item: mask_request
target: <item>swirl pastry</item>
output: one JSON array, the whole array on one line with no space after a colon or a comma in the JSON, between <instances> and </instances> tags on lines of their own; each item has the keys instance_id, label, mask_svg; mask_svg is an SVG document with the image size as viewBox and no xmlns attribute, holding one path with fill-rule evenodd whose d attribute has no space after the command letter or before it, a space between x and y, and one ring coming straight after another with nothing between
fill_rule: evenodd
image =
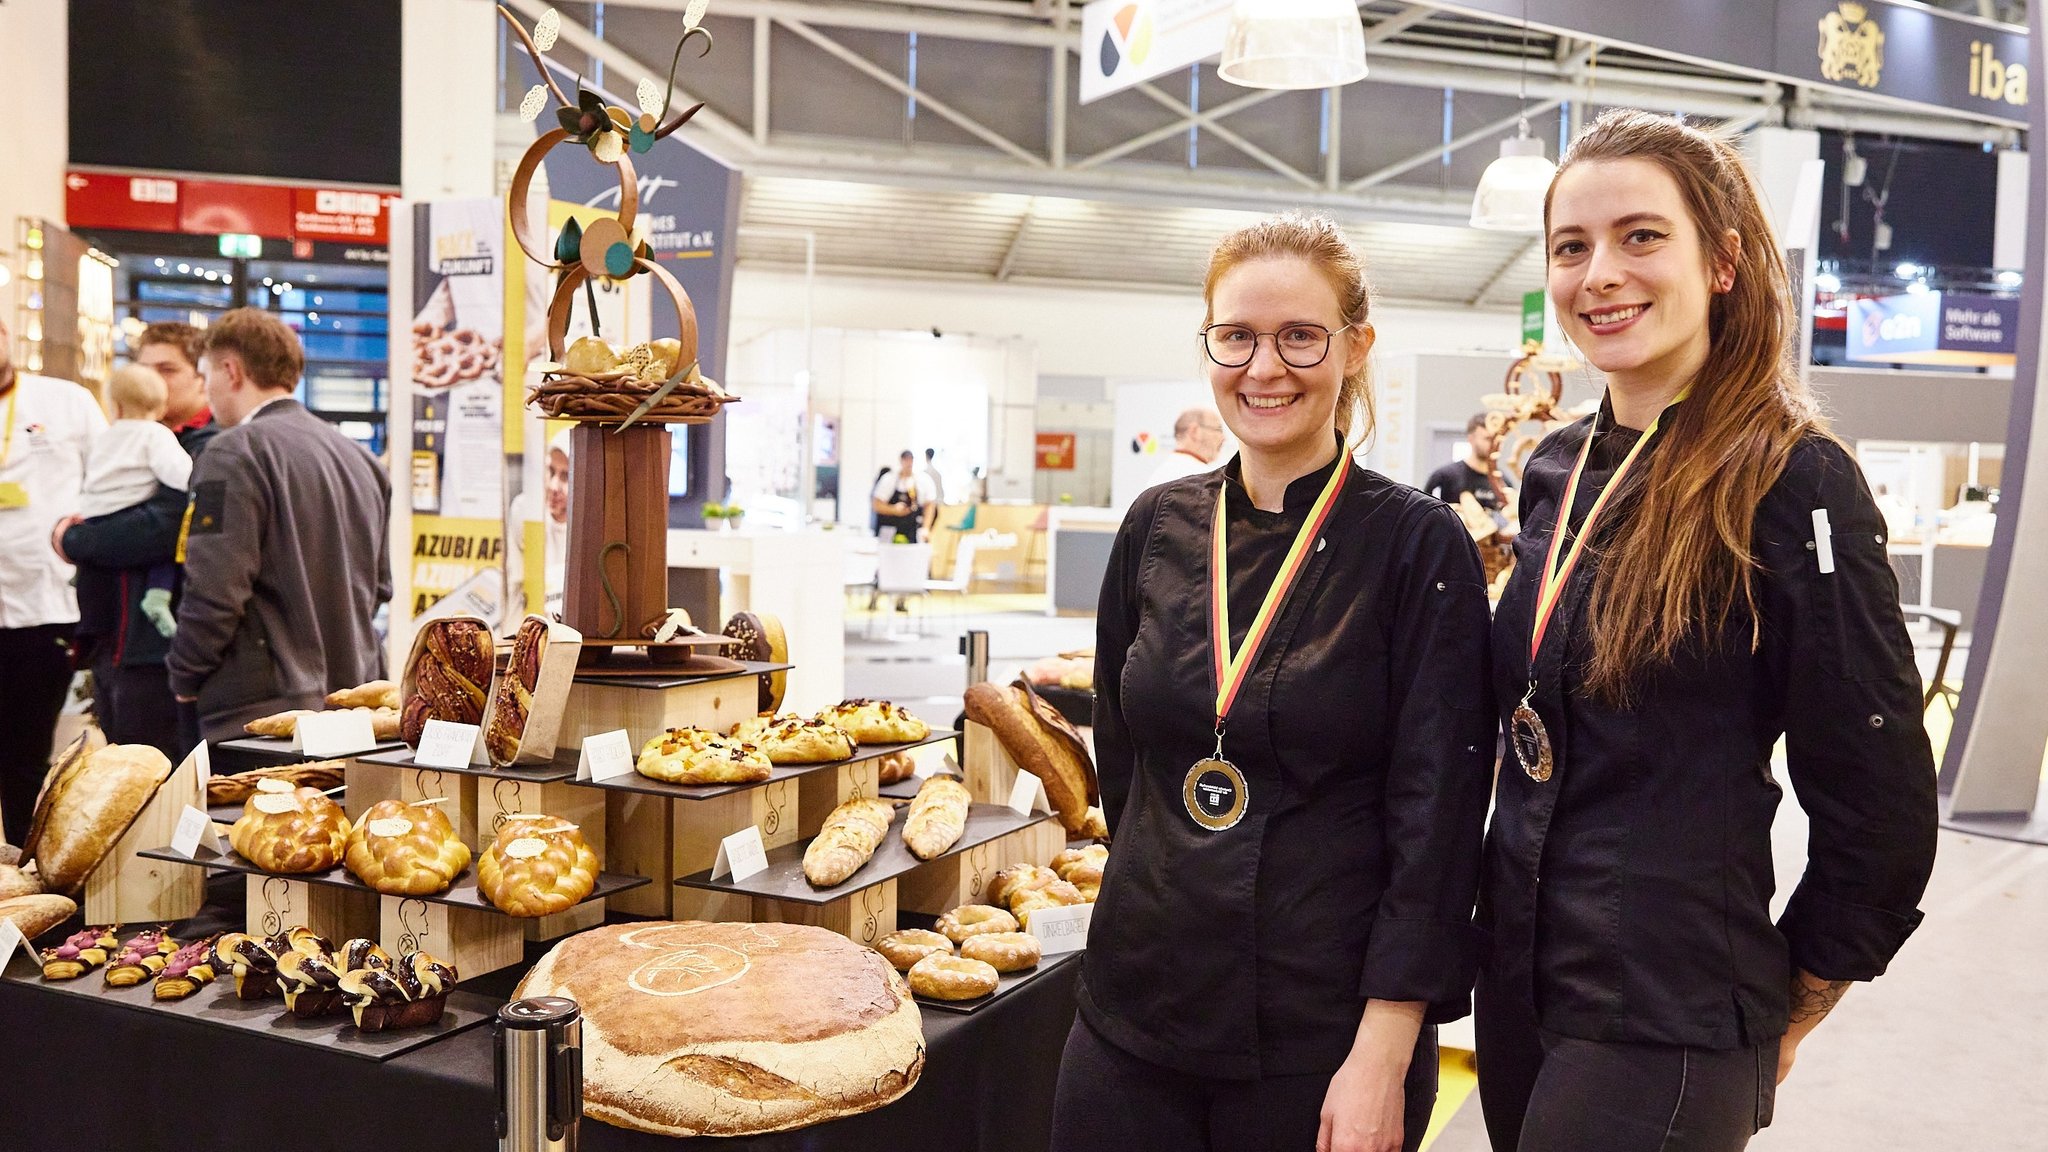
<instances>
[{"instance_id":1,"label":"swirl pastry","mask_svg":"<svg viewBox=\"0 0 2048 1152\"><path fill-rule=\"evenodd\" d=\"M169 936L166 929L161 928L143 932L123 943L118 954L109 961L104 979L107 987L130 987L155 976L163 970L170 956L179 951L179 944Z\"/></svg>"},{"instance_id":2,"label":"swirl pastry","mask_svg":"<svg viewBox=\"0 0 2048 1152\"><path fill-rule=\"evenodd\" d=\"M42 957L43 979L54 981L75 979L103 965L119 948L117 926L87 927L70 936L59 947L43 950Z\"/></svg>"},{"instance_id":3,"label":"swirl pastry","mask_svg":"<svg viewBox=\"0 0 2048 1152\"><path fill-rule=\"evenodd\" d=\"M843 729L855 740L864 744L904 743L926 739L930 733L929 726L899 705L884 701L853 699L844 701L821 712L817 717Z\"/></svg>"},{"instance_id":4,"label":"swirl pastry","mask_svg":"<svg viewBox=\"0 0 2048 1152\"><path fill-rule=\"evenodd\" d=\"M484 621L471 617L449 617L425 624L416 642L407 675L410 691L400 713L400 736L407 745L416 749L428 719L480 725L485 708L486 692L493 676L494 640Z\"/></svg>"},{"instance_id":5,"label":"swirl pastry","mask_svg":"<svg viewBox=\"0 0 2048 1152\"><path fill-rule=\"evenodd\" d=\"M348 835L344 859L349 872L381 893L404 896L432 895L445 891L471 860L471 852L438 806L412 804L389 798L371 807Z\"/></svg>"},{"instance_id":6,"label":"swirl pastry","mask_svg":"<svg viewBox=\"0 0 2048 1152\"><path fill-rule=\"evenodd\" d=\"M501 911L516 917L538 917L561 912L583 901L594 888L600 866L596 853L586 844L577 825L556 817L521 813L507 816L492 844L477 862L479 890Z\"/></svg>"},{"instance_id":7,"label":"swirl pastry","mask_svg":"<svg viewBox=\"0 0 2048 1152\"><path fill-rule=\"evenodd\" d=\"M286 791L275 791L289 786L268 781L247 802L243 814L228 831L233 850L264 871L283 874L300 874L324 871L339 864L351 829L343 809L318 790L303 787Z\"/></svg>"},{"instance_id":8,"label":"swirl pastry","mask_svg":"<svg viewBox=\"0 0 2048 1152\"><path fill-rule=\"evenodd\" d=\"M337 986L339 999L350 1010L359 1032L376 1032L435 1024L441 1018L447 995L460 978L455 967L424 952L412 952L387 967L366 967L347 971L340 976Z\"/></svg>"},{"instance_id":9,"label":"swirl pastry","mask_svg":"<svg viewBox=\"0 0 2048 1152\"><path fill-rule=\"evenodd\" d=\"M902 832L902 838L909 849L919 860L930 860L948 851L963 835L972 795L963 783L951 777L935 776L926 780L912 801Z\"/></svg>"},{"instance_id":10,"label":"swirl pastry","mask_svg":"<svg viewBox=\"0 0 2048 1152\"><path fill-rule=\"evenodd\" d=\"M668 729L645 744L635 765L636 771L643 776L672 783L690 785L757 782L768 779L772 771L772 762L756 745L731 739L701 728Z\"/></svg>"},{"instance_id":11,"label":"swirl pastry","mask_svg":"<svg viewBox=\"0 0 2048 1152\"><path fill-rule=\"evenodd\" d=\"M893 819L894 809L888 801L857 796L834 809L827 817L819 833L806 848L803 860L803 871L808 882L815 887L829 887L842 883L867 863L887 832Z\"/></svg>"},{"instance_id":12,"label":"swirl pastry","mask_svg":"<svg viewBox=\"0 0 2048 1152\"><path fill-rule=\"evenodd\" d=\"M215 936L184 945L170 956L152 985L152 998L161 1001L179 1000L190 996L215 979L217 974L213 965Z\"/></svg>"},{"instance_id":13,"label":"swirl pastry","mask_svg":"<svg viewBox=\"0 0 2048 1152\"><path fill-rule=\"evenodd\" d=\"M302 925L267 938L260 938L242 933L227 933L215 942L211 964L215 971L234 975L237 999L254 1000L266 998L278 990L276 976L279 959L292 951L325 955L331 947L327 939Z\"/></svg>"},{"instance_id":14,"label":"swirl pastry","mask_svg":"<svg viewBox=\"0 0 2048 1152\"><path fill-rule=\"evenodd\" d=\"M515 762L523 741L544 654L549 641L549 623L540 616L527 616L516 633L509 662L504 674L497 679L489 724L485 734L486 750L494 766L503 767Z\"/></svg>"},{"instance_id":15,"label":"swirl pastry","mask_svg":"<svg viewBox=\"0 0 2048 1152\"><path fill-rule=\"evenodd\" d=\"M311 1019L337 1012L343 1005L338 988L343 972L324 950L319 952L288 950L279 956L276 968L276 982L283 994L287 1012L300 1019Z\"/></svg>"}]
</instances>

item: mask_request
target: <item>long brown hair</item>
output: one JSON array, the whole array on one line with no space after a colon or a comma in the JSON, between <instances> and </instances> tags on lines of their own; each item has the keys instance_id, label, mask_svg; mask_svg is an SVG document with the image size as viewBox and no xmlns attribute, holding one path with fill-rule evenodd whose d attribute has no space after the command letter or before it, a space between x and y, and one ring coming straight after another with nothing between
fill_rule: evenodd
<instances>
[{"instance_id":1,"label":"long brown hair","mask_svg":"<svg viewBox=\"0 0 2048 1152\"><path fill-rule=\"evenodd\" d=\"M1685 402L1668 413L1661 446L1640 478L1629 482L1638 504L1603 546L1589 612L1593 652L1586 686L1595 697L1626 707L1647 673L1668 663L1688 638L1708 639L1722 632L1738 602L1750 613L1752 649L1757 641L1752 530L1757 508L1804 434L1824 428L1813 398L1792 365L1795 324L1786 269L1749 173L1734 147L1676 119L1636 110L1612 110L1600 116L1572 145L1560 164L1560 175L1577 165L1635 158L1655 163L1675 180L1710 263L1730 229L1741 239L1733 286L1708 298L1709 351Z\"/></svg>"},{"instance_id":2,"label":"long brown hair","mask_svg":"<svg viewBox=\"0 0 2048 1152\"><path fill-rule=\"evenodd\" d=\"M1212 253L1204 285L1205 308L1211 304L1216 285L1225 274L1242 264L1270 258L1297 257L1310 263L1332 285L1344 323L1368 331L1372 289L1361 257L1337 224L1324 216L1291 211L1261 220L1224 236ZM1341 380L1334 419L1338 432L1349 437L1354 412L1364 420L1358 440L1369 438L1375 426L1375 409L1368 362Z\"/></svg>"}]
</instances>

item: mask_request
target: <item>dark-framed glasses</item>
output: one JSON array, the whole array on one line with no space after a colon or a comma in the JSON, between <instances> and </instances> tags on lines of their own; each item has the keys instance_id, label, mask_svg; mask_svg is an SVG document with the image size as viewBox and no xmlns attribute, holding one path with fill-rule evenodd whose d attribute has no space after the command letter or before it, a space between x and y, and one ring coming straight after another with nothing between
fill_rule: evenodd
<instances>
[{"instance_id":1,"label":"dark-framed glasses","mask_svg":"<svg viewBox=\"0 0 2048 1152\"><path fill-rule=\"evenodd\" d=\"M1327 357L1333 336L1349 329L1350 324L1334 331L1317 324L1303 323L1286 325L1275 332L1259 332L1245 325L1226 323L1213 323L1203 327L1199 333L1206 355L1218 365L1229 368L1239 368L1251 364L1261 337L1270 337L1281 360L1290 367L1301 369L1314 368Z\"/></svg>"}]
</instances>

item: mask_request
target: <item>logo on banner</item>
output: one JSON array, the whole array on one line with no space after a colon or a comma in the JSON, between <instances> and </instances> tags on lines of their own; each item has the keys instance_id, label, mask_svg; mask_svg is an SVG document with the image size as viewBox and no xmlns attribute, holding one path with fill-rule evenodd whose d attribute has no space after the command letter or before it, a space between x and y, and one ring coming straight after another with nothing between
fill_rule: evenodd
<instances>
[{"instance_id":1,"label":"logo on banner","mask_svg":"<svg viewBox=\"0 0 2048 1152\"><path fill-rule=\"evenodd\" d=\"M1871 18L1865 6L1852 0L1844 0L1836 11L1825 14L1818 23L1820 37L1818 51L1822 76L1831 81L1852 81L1865 89L1878 86L1883 61L1884 33L1876 20Z\"/></svg>"},{"instance_id":2,"label":"logo on banner","mask_svg":"<svg viewBox=\"0 0 2048 1152\"><path fill-rule=\"evenodd\" d=\"M1153 37L1153 23L1151 15L1137 4L1126 4L1115 13L1100 39L1099 48L1100 68L1104 77L1113 77L1126 61L1135 68L1141 68L1150 54Z\"/></svg>"}]
</instances>

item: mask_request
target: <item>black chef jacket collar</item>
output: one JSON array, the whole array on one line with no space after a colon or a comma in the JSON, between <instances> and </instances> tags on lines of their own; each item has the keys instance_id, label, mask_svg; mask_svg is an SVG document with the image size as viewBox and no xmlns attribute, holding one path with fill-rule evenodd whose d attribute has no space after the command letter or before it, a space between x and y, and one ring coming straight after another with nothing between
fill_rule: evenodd
<instances>
[{"instance_id":1,"label":"black chef jacket collar","mask_svg":"<svg viewBox=\"0 0 2048 1152\"><path fill-rule=\"evenodd\" d=\"M1348 461L1341 436L1336 436L1337 453L1331 462L1289 483L1283 497L1283 511L1289 513L1298 512L1313 505L1337 465ZM1250 498L1242 478L1242 453L1234 453L1221 470L1224 479Z\"/></svg>"}]
</instances>

